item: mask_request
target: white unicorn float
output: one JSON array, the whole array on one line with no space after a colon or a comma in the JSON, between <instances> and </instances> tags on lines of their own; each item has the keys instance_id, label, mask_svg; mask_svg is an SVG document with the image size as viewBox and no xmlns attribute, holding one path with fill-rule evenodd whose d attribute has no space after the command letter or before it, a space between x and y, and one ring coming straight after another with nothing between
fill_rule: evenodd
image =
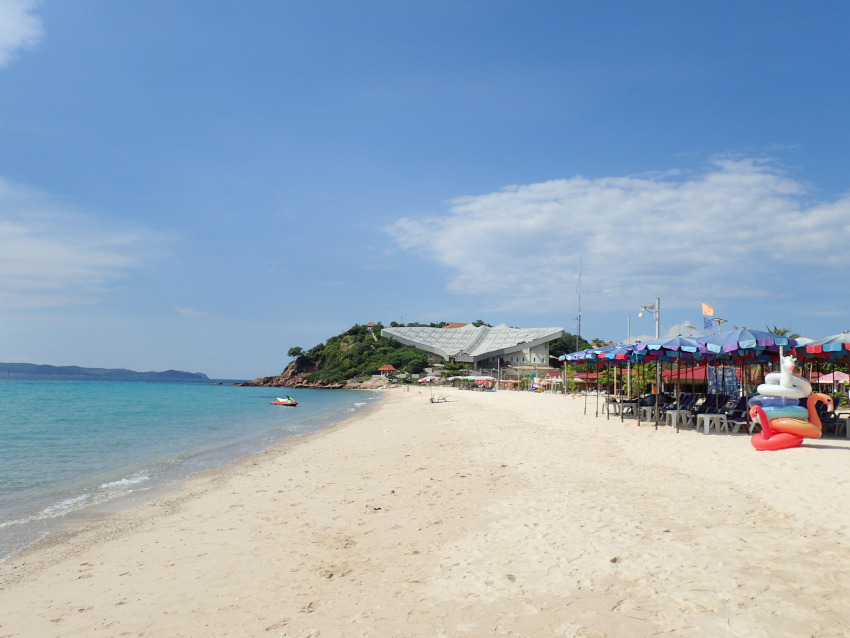
<instances>
[{"instance_id":1,"label":"white unicorn float","mask_svg":"<svg viewBox=\"0 0 850 638\"><path fill-rule=\"evenodd\" d=\"M784 351L780 346L780 371L767 374L764 383L757 387L758 394L749 400L750 414L754 421L760 425L762 431L754 435L751 440L753 446L758 450L776 450L799 446L804 438L820 438L822 431L822 425L816 410L816 401L823 401L830 410L834 404L830 396L819 393L812 393L812 385L800 376L793 374L796 364L796 358L790 355L784 357ZM800 405L800 400L807 397L806 406Z\"/></svg>"}]
</instances>

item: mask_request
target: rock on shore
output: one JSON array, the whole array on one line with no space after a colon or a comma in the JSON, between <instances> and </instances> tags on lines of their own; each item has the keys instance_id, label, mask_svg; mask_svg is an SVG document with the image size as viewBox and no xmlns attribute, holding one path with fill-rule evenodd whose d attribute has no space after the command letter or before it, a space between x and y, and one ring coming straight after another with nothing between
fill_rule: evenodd
<instances>
[{"instance_id":1,"label":"rock on shore","mask_svg":"<svg viewBox=\"0 0 850 638\"><path fill-rule=\"evenodd\" d=\"M332 383L321 381L309 382L304 379L308 375L283 373L283 375L267 377L260 377L253 380L234 384L238 386L252 386L298 388L335 389L380 389L394 387L401 387L400 384L392 384L386 376L374 377L362 382L351 380L344 383Z\"/></svg>"}]
</instances>

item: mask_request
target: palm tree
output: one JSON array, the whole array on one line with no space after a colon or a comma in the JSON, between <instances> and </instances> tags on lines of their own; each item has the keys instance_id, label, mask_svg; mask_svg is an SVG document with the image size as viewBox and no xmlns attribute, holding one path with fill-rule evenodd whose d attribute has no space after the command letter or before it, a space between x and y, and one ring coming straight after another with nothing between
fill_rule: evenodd
<instances>
[{"instance_id":1,"label":"palm tree","mask_svg":"<svg viewBox=\"0 0 850 638\"><path fill-rule=\"evenodd\" d=\"M801 337L801 335L796 333L791 333L791 330L787 328L780 328L775 325L771 327L767 325L765 327L767 331L780 336L785 337L792 339L797 339Z\"/></svg>"}]
</instances>

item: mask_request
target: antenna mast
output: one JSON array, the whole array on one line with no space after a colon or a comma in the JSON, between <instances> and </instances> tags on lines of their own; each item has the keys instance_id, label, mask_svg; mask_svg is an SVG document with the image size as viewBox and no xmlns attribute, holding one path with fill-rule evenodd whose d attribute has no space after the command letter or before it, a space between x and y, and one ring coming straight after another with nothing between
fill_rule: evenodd
<instances>
[{"instance_id":1,"label":"antenna mast","mask_svg":"<svg viewBox=\"0 0 850 638\"><path fill-rule=\"evenodd\" d=\"M579 349L579 341L581 333L581 288L582 266L582 258L583 257L579 256L579 269L577 285L576 289L578 297L578 322L576 340L576 351L580 350Z\"/></svg>"}]
</instances>

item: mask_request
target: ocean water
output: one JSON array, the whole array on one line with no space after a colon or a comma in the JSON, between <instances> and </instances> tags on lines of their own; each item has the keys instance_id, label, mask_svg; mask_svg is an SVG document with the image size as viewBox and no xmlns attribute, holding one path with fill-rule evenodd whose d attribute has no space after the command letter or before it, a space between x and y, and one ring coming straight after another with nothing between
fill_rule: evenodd
<instances>
[{"instance_id":1,"label":"ocean water","mask_svg":"<svg viewBox=\"0 0 850 638\"><path fill-rule=\"evenodd\" d=\"M67 522L131 495L140 495L163 485L183 479L200 471L224 466L249 453L260 451L284 440L340 422L378 398L375 393L359 391L288 389L159 383L87 381L0 381L0 562ZM300 403L297 407L273 406L270 402L289 393Z\"/></svg>"}]
</instances>

